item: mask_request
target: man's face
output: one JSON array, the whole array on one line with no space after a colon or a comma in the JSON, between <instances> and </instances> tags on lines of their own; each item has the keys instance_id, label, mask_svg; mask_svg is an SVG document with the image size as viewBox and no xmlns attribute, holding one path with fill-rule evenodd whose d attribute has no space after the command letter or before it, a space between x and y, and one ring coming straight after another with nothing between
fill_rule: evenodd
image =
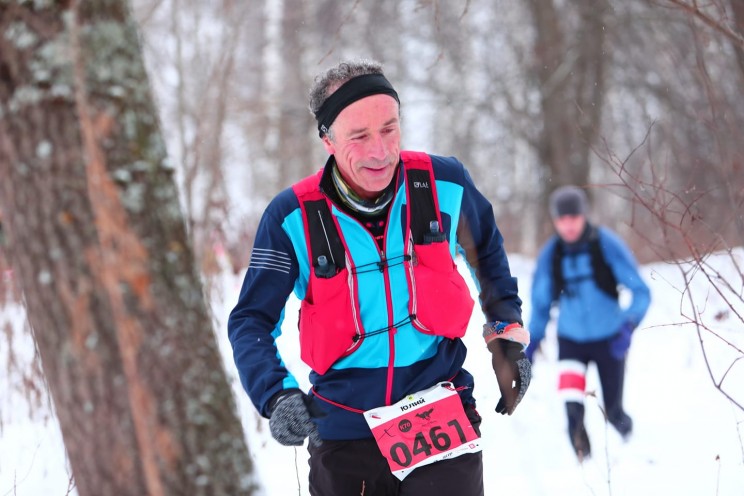
<instances>
[{"instance_id":1,"label":"man's face","mask_svg":"<svg viewBox=\"0 0 744 496\"><path fill-rule=\"evenodd\" d=\"M584 230L586 223L586 219L584 215L565 215L553 219L554 226L558 234L565 243L573 243L579 240Z\"/></svg>"},{"instance_id":2,"label":"man's face","mask_svg":"<svg viewBox=\"0 0 744 496\"><path fill-rule=\"evenodd\" d=\"M400 134L399 107L397 101L389 95L378 94L366 97L351 104L341 111L332 125L333 141L326 136L322 138L326 151L334 156L342 177L359 196L366 199L376 198L390 183L399 161L400 147Z\"/></svg>"}]
</instances>

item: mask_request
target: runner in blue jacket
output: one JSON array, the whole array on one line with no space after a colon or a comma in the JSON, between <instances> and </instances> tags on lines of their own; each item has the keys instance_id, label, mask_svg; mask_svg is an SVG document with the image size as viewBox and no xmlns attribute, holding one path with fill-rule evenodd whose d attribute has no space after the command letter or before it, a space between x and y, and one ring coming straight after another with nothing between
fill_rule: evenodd
<instances>
[{"instance_id":1,"label":"runner in blue jacket","mask_svg":"<svg viewBox=\"0 0 744 496\"><path fill-rule=\"evenodd\" d=\"M311 93L311 105L328 158L325 168L276 196L266 209L256 233L251 259L239 300L229 318L228 329L241 382L259 412L270 419L271 434L283 445L300 445L310 436L310 494L431 494L432 483L444 494L483 495L482 460L477 440L480 417L475 409L473 377L462 367L467 351L461 339L470 319L473 301L453 262L457 250L463 253L475 276L486 323L483 333L502 396L496 410L511 415L527 389L531 367L523 352L530 338L522 327L521 304L489 202L478 192L464 166L455 159L400 151L399 97L375 62L344 62L319 76ZM302 359L311 366L311 392L301 392L274 344L282 325L286 301L292 291L302 302L299 326Z\"/></svg>"},{"instance_id":2,"label":"runner in blue jacket","mask_svg":"<svg viewBox=\"0 0 744 496\"><path fill-rule=\"evenodd\" d=\"M559 391L566 401L569 434L572 445L580 460L590 455L591 447L584 423L584 397L586 368L591 361L596 364L600 379L607 418L623 437L628 437L632 430L632 419L623 409L623 391L626 355L630 345L632 333L642 320L650 304L650 292L640 275L633 255L621 239L607 228L594 226L587 221L588 202L584 191L572 185L556 189L550 199L550 211L557 234L547 242L539 255L534 274L531 299L532 311L529 326L532 340L526 352L531 362L543 338L553 304L558 306L557 330L560 362ZM632 300L626 308L619 304L618 284L631 292Z\"/></svg>"}]
</instances>

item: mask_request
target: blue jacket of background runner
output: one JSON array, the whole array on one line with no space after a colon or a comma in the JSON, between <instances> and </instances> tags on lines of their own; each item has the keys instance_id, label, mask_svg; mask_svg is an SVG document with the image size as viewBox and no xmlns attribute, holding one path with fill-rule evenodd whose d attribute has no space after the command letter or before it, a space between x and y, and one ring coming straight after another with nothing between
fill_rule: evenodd
<instances>
[{"instance_id":1,"label":"blue jacket of background runner","mask_svg":"<svg viewBox=\"0 0 744 496\"><path fill-rule=\"evenodd\" d=\"M596 228L599 236L599 246L606 261L619 284L631 292L632 302L624 309L619 302L599 288L592 274L592 266L588 242L579 242L574 246L565 244L561 262L565 284L565 288L558 300L559 313L557 325L557 335L581 343L606 339L617 333L622 325L627 322L634 327L638 325L645 315L650 303L650 291L638 272L637 263L632 254L623 241L609 229L600 226ZM558 239L555 235L544 247L538 257L534 274L531 295L532 310L529 325L531 341L535 346L544 337L553 301L552 258Z\"/></svg>"},{"instance_id":2,"label":"blue jacket of background runner","mask_svg":"<svg viewBox=\"0 0 744 496\"><path fill-rule=\"evenodd\" d=\"M298 383L285 366L275 342L281 331L286 302L292 291L301 300L305 298L310 270L302 211L294 191L290 187L277 195L266 208L257 230L250 262L237 304L229 316L228 333L240 379L253 404L262 415L268 416L268 404L272 396L283 389L298 387ZM376 407L397 402L406 395L429 387L441 381L452 380L457 387L464 403L473 403L473 376L462 368L467 349L460 339L449 339L419 332L408 321L394 330L365 339L353 353L339 360L324 374L310 373L312 402L325 413L317 422L321 438L333 440L366 438L372 436L361 412ZM457 250L464 255L479 290L481 307L487 321L522 322L516 278L512 277L490 202L476 189L463 165L454 158L431 156L442 223L453 257ZM358 296L362 322L366 329L379 329L389 325L389 310L393 313L392 322L406 322L409 315L409 289L403 264L390 264L387 269L390 285L389 298L382 271L365 272ZM360 265L380 261L379 246L362 224L334 205L331 212L335 216L348 249ZM389 260L402 257L404 249L406 186L399 167L396 192L390 207L389 221L385 233L385 258ZM321 184L326 185L333 158L329 157Z\"/></svg>"}]
</instances>

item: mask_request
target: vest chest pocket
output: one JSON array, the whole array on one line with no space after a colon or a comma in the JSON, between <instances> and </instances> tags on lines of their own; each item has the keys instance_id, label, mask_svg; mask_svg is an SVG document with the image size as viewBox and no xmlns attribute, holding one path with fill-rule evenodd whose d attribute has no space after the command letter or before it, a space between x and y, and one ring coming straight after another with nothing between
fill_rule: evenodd
<instances>
[{"instance_id":1,"label":"vest chest pocket","mask_svg":"<svg viewBox=\"0 0 744 496\"><path fill-rule=\"evenodd\" d=\"M351 353L361 344L362 333L354 293L354 282L348 269L344 268L331 278L311 277L307 296L301 303L299 322L300 343L302 360L319 374L324 374L338 359Z\"/></svg>"},{"instance_id":2,"label":"vest chest pocket","mask_svg":"<svg viewBox=\"0 0 744 496\"><path fill-rule=\"evenodd\" d=\"M446 337L451 339L463 337L467 329L472 313L474 302L465 281L456 268L449 251L449 243L445 241L428 244L413 245L413 254L408 269L409 282L411 291L410 300L410 311L413 325L421 332Z\"/></svg>"}]
</instances>

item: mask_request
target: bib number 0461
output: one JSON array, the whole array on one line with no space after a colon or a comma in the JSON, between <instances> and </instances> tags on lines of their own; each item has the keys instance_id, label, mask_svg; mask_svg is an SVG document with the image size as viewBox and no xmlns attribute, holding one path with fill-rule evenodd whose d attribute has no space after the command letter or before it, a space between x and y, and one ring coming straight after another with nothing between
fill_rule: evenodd
<instances>
[{"instance_id":1,"label":"bib number 0461","mask_svg":"<svg viewBox=\"0 0 744 496\"><path fill-rule=\"evenodd\" d=\"M395 462L404 467L408 467L413 461L415 455L420 454L431 456L433 449L440 452L444 452L450 449L452 445L452 440L448 431L452 432L452 429L445 430L439 425L430 428L426 436L425 431L419 431L414 437L412 445L410 448L405 442L396 442L390 448L390 456ZM453 428L457 435L461 444L467 441L464 431L457 420L453 419L447 423L447 426Z\"/></svg>"},{"instance_id":2,"label":"bib number 0461","mask_svg":"<svg viewBox=\"0 0 744 496\"><path fill-rule=\"evenodd\" d=\"M479 452L481 449L477 434L465 412L462 401L454 385L449 382L441 382L427 389L410 394L393 405L378 407L364 412L365 418L377 443L381 453L386 459L394 476L402 480L416 468L442 460L454 458L469 453Z\"/></svg>"}]
</instances>

